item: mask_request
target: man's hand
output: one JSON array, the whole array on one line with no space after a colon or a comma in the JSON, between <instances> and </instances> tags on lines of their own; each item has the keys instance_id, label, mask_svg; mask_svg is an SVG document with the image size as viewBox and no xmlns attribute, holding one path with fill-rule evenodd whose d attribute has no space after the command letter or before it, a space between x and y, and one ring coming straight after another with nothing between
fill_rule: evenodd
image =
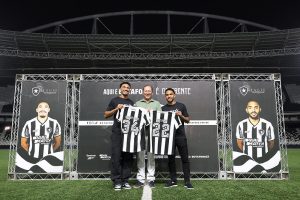
<instances>
[{"instance_id":1,"label":"man's hand","mask_svg":"<svg viewBox=\"0 0 300 200\"><path fill-rule=\"evenodd\" d=\"M176 115L181 116L183 116L181 111L176 111Z\"/></svg>"},{"instance_id":2,"label":"man's hand","mask_svg":"<svg viewBox=\"0 0 300 200\"><path fill-rule=\"evenodd\" d=\"M118 110L123 108L125 106L122 104L118 104L116 108Z\"/></svg>"}]
</instances>

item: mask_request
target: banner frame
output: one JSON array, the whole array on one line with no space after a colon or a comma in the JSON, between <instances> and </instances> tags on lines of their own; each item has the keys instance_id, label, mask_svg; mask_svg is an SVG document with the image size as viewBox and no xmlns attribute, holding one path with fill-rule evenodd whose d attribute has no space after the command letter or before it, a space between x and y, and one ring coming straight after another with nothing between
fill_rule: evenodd
<instances>
[{"instance_id":1,"label":"banner frame","mask_svg":"<svg viewBox=\"0 0 300 200\"><path fill-rule=\"evenodd\" d=\"M283 105L281 87L281 78L280 74L273 74L264 73L260 74L222 74L223 100L222 116L223 118L222 131L224 139L225 156L224 159L226 171L225 173L226 179L284 179L288 179L289 176L287 156L287 151L285 130L284 121ZM233 164L232 153L233 149L232 138L232 132L234 128L231 123L230 95L230 81L235 80L247 81L251 80L264 81L273 81L274 84L277 119L278 130L279 136L279 145L281 157L281 169L279 172L260 173L235 173L233 170Z\"/></svg>"},{"instance_id":2,"label":"banner frame","mask_svg":"<svg viewBox=\"0 0 300 200\"><path fill-rule=\"evenodd\" d=\"M211 73L203 74L198 74L192 73L194 74L82 74L78 75L77 79L80 79L75 82L75 90L74 90L76 98L74 102L75 112L75 119L79 119L79 107L80 103L79 94L80 82L81 80L90 81L128 81L132 80L136 81L143 80L141 81L162 80L174 80L212 80L216 81L216 93L217 104L216 109L217 129L217 145L222 140L218 137L222 137L221 130L221 109L217 109L221 107L221 74L215 74ZM77 157L72 162L74 167L71 173L72 175L71 179L109 179L110 175L110 172L104 173L77 173ZM218 179L222 173L218 172L191 172L191 179ZM78 124L78 120L75 120L74 128L75 126L77 130L74 130L74 138L77 138L76 142L74 146L78 148L79 128ZM161 172L156 174L156 179L162 179L164 180L168 178L168 172ZM218 153L219 161L219 170L225 165L222 162L223 158L220 158L220 154L223 157L224 153ZM180 180L183 178L183 173L177 173ZM222 151L223 148L218 146L218 152Z\"/></svg>"},{"instance_id":3,"label":"banner frame","mask_svg":"<svg viewBox=\"0 0 300 200\"><path fill-rule=\"evenodd\" d=\"M68 147L70 139L70 129L69 129L71 121L70 120L70 112L72 105L65 105L65 111L64 134L64 150L64 154L63 171L60 173L17 173L15 165L17 148L18 140L19 123L20 117L21 103L22 87L22 83L26 81L70 81L68 75L64 74L48 74L50 75L42 74L17 74L16 77L14 99L13 113L12 122L12 127L10 145L8 167L8 179L18 180L19 179L31 180L36 179L54 179L61 180L68 176L69 172L68 171L69 167L66 161L68 159L69 155L66 150ZM70 98L68 94L70 93L67 82L66 93L66 102L68 102Z\"/></svg>"}]
</instances>

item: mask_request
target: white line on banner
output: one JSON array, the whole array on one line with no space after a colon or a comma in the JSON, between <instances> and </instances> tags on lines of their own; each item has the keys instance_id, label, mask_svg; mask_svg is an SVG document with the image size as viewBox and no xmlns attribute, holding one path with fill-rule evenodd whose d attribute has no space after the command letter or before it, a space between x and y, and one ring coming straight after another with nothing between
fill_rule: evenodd
<instances>
[{"instance_id":1,"label":"white line on banner","mask_svg":"<svg viewBox=\"0 0 300 200\"><path fill-rule=\"evenodd\" d=\"M101 121L79 121L79 126L111 126L113 125L113 121L111 120L103 120ZM190 122L189 123L185 123L185 125L191 126L195 126L210 125L217 125L217 120L190 120Z\"/></svg>"},{"instance_id":2,"label":"white line on banner","mask_svg":"<svg viewBox=\"0 0 300 200\"><path fill-rule=\"evenodd\" d=\"M217 125L217 120L190 120L190 121L189 123L185 123L185 125L189 125L189 126L191 125L195 126L210 125Z\"/></svg>"},{"instance_id":3,"label":"white line on banner","mask_svg":"<svg viewBox=\"0 0 300 200\"><path fill-rule=\"evenodd\" d=\"M107 120L103 121L79 121L79 126L111 126L113 125L113 121L111 120L107 121L109 120L105 121Z\"/></svg>"}]
</instances>

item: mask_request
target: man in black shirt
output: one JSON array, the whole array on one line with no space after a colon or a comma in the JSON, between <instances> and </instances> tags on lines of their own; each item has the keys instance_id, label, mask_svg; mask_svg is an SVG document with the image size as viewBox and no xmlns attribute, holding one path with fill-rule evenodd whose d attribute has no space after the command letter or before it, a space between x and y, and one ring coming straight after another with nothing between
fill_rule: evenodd
<instances>
[{"instance_id":1,"label":"man in black shirt","mask_svg":"<svg viewBox=\"0 0 300 200\"><path fill-rule=\"evenodd\" d=\"M167 104L162 107L162 111L169 111L176 112L182 122L182 125L176 130L175 137L175 148L177 147L179 154L181 157L182 165L184 176L184 187L188 189L194 189L191 183L190 182L190 165L188 157L188 152L187 139L185 134L184 123L189 123L190 119L186 107L183 103L176 102L175 98L176 96L175 91L171 88L167 88L165 91L165 96L167 103ZM173 155L169 155L168 158L168 165L169 167L171 181L170 179L165 185L166 188L173 187L177 186L176 169L175 158L175 154Z\"/></svg>"},{"instance_id":2,"label":"man in black shirt","mask_svg":"<svg viewBox=\"0 0 300 200\"><path fill-rule=\"evenodd\" d=\"M112 146L111 153L111 179L113 182L115 190L128 189L132 189L128 182L129 177L130 179L133 159L133 154L126 152L122 152L122 135L120 122L117 121L116 116L117 112L125 106L123 105L133 105L134 103L129 97L130 90L131 86L129 82L122 82L120 85L120 96L113 98L110 102L105 112L103 117L108 118L112 116L114 117L114 121L112 129L111 142Z\"/></svg>"}]
</instances>

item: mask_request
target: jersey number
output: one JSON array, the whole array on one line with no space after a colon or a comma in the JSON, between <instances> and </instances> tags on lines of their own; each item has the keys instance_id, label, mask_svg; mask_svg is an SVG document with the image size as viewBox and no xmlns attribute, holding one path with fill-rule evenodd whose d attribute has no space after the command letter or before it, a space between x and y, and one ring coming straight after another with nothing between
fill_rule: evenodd
<instances>
[{"instance_id":1,"label":"jersey number","mask_svg":"<svg viewBox=\"0 0 300 200\"><path fill-rule=\"evenodd\" d=\"M161 125L160 127L160 123L156 122L157 123L153 123L153 127L152 134L154 137L159 137L160 129ZM170 131L169 126L170 128L169 124L162 124L162 130L161 137L165 137L168 138L169 136L169 129Z\"/></svg>"},{"instance_id":2,"label":"jersey number","mask_svg":"<svg viewBox=\"0 0 300 200\"><path fill-rule=\"evenodd\" d=\"M130 120L126 119L124 119L122 125L122 131L124 134L128 134L131 127L131 133L135 134L136 136L139 132L137 125L138 123L137 121L133 121L132 125L131 126L130 128Z\"/></svg>"}]
</instances>

